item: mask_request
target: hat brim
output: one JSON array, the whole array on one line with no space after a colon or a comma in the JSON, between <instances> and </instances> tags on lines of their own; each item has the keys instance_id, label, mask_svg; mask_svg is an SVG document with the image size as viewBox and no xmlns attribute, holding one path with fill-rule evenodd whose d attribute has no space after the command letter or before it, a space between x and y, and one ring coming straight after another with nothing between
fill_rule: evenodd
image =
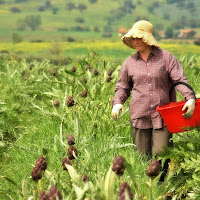
<instances>
[{"instance_id":1,"label":"hat brim","mask_svg":"<svg viewBox=\"0 0 200 200\"><path fill-rule=\"evenodd\" d=\"M152 34L148 32L141 30L135 29L131 29L130 31L123 36L122 37L121 39L124 43L125 44L129 47L135 49L132 43L132 38L142 38L143 42L150 46L154 46L158 48L160 48L160 46Z\"/></svg>"}]
</instances>

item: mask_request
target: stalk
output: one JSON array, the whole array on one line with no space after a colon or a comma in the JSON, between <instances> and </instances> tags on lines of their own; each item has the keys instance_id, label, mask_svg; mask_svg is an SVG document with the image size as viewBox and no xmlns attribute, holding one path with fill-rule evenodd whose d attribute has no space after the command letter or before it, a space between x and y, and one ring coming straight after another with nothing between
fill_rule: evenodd
<instances>
[{"instance_id":1,"label":"stalk","mask_svg":"<svg viewBox=\"0 0 200 200\"><path fill-rule=\"evenodd\" d=\"M152 178L149 178L149 200L153 200L152 195L152 187L153 189L152 184Z\"/></svg>"},{"instance_id":2,"label":"stalk","mask_svg":"<svg viewBox=\"0 0 200 200\"><path fill-rule=\"evenodd\" d=\"M66 147L67 146L63 141L63 136L62 125L64 120L64 116L66 115L63 114L60 126L60 141L62 145ZM66 100L67 98L67 91L66 89L65 94L63 106L63 110L64 109Z\"/></svg>"}]
</instances>

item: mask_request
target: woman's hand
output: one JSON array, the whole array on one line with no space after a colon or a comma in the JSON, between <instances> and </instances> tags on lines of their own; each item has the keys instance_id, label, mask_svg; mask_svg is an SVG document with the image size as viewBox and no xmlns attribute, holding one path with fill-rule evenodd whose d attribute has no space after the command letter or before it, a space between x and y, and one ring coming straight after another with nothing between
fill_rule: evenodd
<instances>
[{"instance_id":1,"label":"woman's hand","mask_svg":"<svg viewBox=\"0 0 200 200\"><path fill-rule=\"evenodd\" d=\"M184 105L182 109L182 111L186 111L185 110L187 111L183 114L181 115L185 118L190 119L192 117L195 107L195 99L189 99Z\"/></svg>"},{"instance_id":2,"label":"woman's hand","mask_svg":"<svg viewBox=\"0 0 200 200\"><path fill-rule=\"evenodd\" d=\"M113 106L112 113L111 114L113 119L115 120L119 120L119 114L122 109L123 114L124 113L124 109L122 104L116 104Z\"/></svg>"}]
</instances>

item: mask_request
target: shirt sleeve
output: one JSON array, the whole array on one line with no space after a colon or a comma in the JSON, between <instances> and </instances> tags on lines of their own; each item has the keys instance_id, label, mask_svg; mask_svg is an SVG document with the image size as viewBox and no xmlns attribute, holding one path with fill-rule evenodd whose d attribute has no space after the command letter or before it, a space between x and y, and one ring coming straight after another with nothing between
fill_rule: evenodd
<instances>
[{"instance_id":1,"label":"shirt sleeve","mask_svg":"<svg viewBox=\"0 0 200 200\"><path fill-rule=\"evenodd\" d=\"M184 72L183 68L178 60L171 54L170 53L169 66L169 75L172 82L174 84L178 82L183 82L189 84L187 79L184 73ZM194 99L195 99L195 96L192 90L187 87L188 86L182 85L181 84L176 86L177 91L179 91L185 99L185 100Z\"/></svg>"},{"instance_id":2,"label":"shirt sleeve","mask_svg":"<svg viewBox=\"0 0 200 200\"><path fill-rule=\"evenodd\" d=\"M112 100L112 105L119 104L124 104L126 100L127 100L130 95L130 93L132 89L133 85L132 80L128 74L128 65L126 61L125 61L122 66L120 70L118 81L117 81L115 89L115 95Z\"/></svg>"}]
</instances>

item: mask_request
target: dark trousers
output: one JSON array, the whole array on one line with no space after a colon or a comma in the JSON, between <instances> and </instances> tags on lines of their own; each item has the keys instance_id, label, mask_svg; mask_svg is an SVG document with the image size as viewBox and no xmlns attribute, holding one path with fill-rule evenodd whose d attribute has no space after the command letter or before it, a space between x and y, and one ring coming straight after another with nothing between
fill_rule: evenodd
<instances>
[{"instance_id":1,"label":"dark trousers","mask_svg":"<svg viewBox=\"0 0 200 200\"><path fill-rule=\"evenodd\" d=\"M132 128L132 135L134 140L134 144L135 144L138 151L149 156L149 157L159 155L159 153L160 153L164 152L164 147L171 147L174 145L173 144L172 140L170 140L172 137L172 133L169 133L168 129L166 127L159 129L155 129L149 128L151 129L140 129L133 127ZM162 168L161 169L162 172L159 180L163 182L165 177L166 176L170 160L171 159L167 159L164 163ZM161 161L159 161L161 165L162 165Z\"/></svg>"},{"instance_id":2,"label":"dark trousers","mask_svg":"<svg viewBox=\"0 0 200 200\"><path fill-rule=\"evenodd\" d=\"M166 127L159 129L151 129L153 128L147 129L140 129L133 127L132 128L132 135L134 140L134 144L135 144L138 151L142 153L150 155L150 156L155 155L160 155L158 154L164 151L164 148L162 148L166 146L168 147L172 147L173 145L172 141L170 139L172 138L172 134L170 133Z\"/></svg>"}]
</instances>

